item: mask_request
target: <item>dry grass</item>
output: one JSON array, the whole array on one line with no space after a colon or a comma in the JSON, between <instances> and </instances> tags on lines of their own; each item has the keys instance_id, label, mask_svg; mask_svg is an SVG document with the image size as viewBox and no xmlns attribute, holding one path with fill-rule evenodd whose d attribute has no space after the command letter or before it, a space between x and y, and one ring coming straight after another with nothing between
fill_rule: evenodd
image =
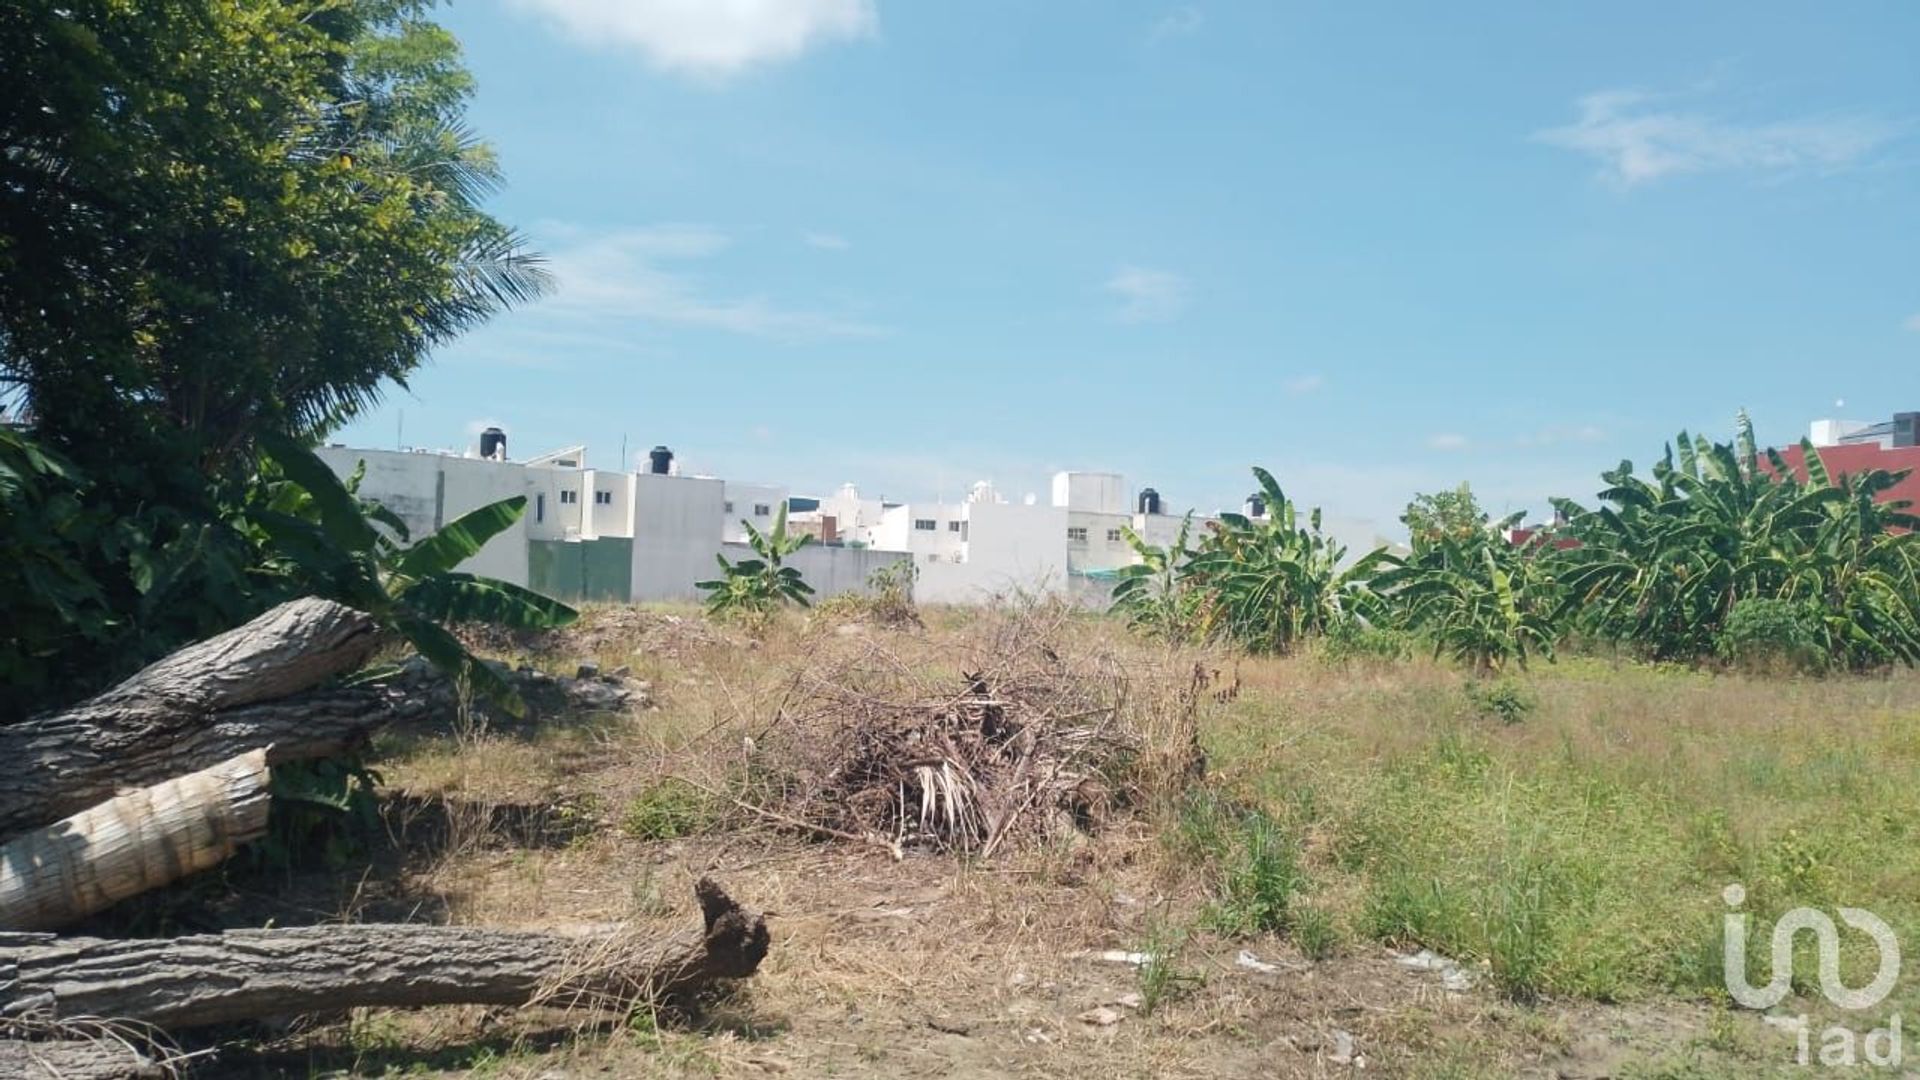
<instances>
[{"instance_id":1,"label":"dry grass","mask_svg":"<svg viewBox=\"0 0 1920 1080\"><path fill-rule=\"evenodd\" d=\"M560 642L517 642L515 654L557 670L588 659L653 680L653 708L591 725L394 739L382 764L391 788L466 808L435 855L409 863L407 889L438 898L450 919L503 926L684 925L691 881L707 873L771 915L776 944L760 975L692 1030L636 1023L580 1030L580 1019L453 1010L371 1015L312 1037L333 1063L346 1042L358 1072L416 1068L533 1078L553 1068L631 1075L1333 1075L1343 1031L1374 1075L1761 1075L1784 1062L1781 1036L1711 1003L1719 886L1743 880L1763 915L1799 901L1871 907L1905 933L1920 930L1920 862L1898 839L1919 808L1912 679L1773 682L1568 659L1516 680L1528 708L1516 724L1486 713L1455 670L1425 661L1234 660L1143 645L1106 621L1027 610L980 615L928 610L924 631L791 617L750 638L690 613L603 609ZM981 859L996 826L973 791L953 800L921 779L903 741L982 730L990 701L1056 720L1091 709L1062 728L1125 731L1127 754L1057 754L1061 783L1026 787L1036 805L1070 806L1083 778L1097 777L1118 809L1087 832L1035 826ZM1396 963L1387 950L1421 945L1458 957L1477 983L1464 994ZM1087 956L1102 950L1157 951L1168 992L1149 1017L1122 1002L1146 989L1139 969ZM895 859L743 810L733 799L837 831L940 852ZM565 840L531 843L486 807L542 807L571 821ZM883 782L830 783L856 733L879 730ZM1187 796L1186 752L1197 729L1210 771L1204 789ZM891 784L890 812L829 805ZM1234 964L1243 947L1280 968L1264 975ZM972 771L987 741L943 755ZM1122 1017L1110 1027L1079 1019L1102 1005Z\"/></svg>"}]
</instances>

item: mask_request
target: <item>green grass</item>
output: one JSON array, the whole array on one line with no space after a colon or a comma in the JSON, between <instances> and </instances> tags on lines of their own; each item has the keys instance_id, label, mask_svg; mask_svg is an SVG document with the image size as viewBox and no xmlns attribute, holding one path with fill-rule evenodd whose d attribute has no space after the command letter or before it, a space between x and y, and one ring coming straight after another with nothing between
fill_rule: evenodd
<instances>
[{"instance_id":1,"label":"green grass","mask_svg":"<svg viewBox=\"0 0 1920 1080\"><path fill-rule=\"evenodd\" d=\"M658 784L635 798L628 804L621 823L622 830L631 838L638 840L664 840L697 834L712 825L715 815L711 798L686 784L668 781Z\"/></svg>"},{"instance_id":2,"label":"green grass","mask_svg":"<svg viewBox=\"0 0 1920 1080\"><path fill-rule=\"evenodd\" d=\"M1515 676L1499 696L1525 707L1492 708L1484 691L1462 696L1458 675L1420 661L1357 672L1279 660L1204 732L1218 795L1188 800L1166 830L1174 851L1205 860L1216 897L1213 926L1229 933L1287 932L1307 952L1338 950L1343 936L1436 951L1484 969L1497 987L1517 999L1565 995L1608 1001L1671 994L1698 999L1721 993L1722 887L1735 880L1745 885L1758 929L1748 947L1754 980L1764 983L1772 920L1796 905L1865 907L1889 921L1909 948L1920 947L1920 806L1920 710L1911 707L1915 678L1770 681L1578 659ZM1863 935L1843 931L1843 972L1852 986L1867 982L1877 956ZM1802 989L1816 986L1813 950L1807 938L1796 972ZM1910 978L1887 1007L1920 1002Z\"/></svg>"}]
</instances>

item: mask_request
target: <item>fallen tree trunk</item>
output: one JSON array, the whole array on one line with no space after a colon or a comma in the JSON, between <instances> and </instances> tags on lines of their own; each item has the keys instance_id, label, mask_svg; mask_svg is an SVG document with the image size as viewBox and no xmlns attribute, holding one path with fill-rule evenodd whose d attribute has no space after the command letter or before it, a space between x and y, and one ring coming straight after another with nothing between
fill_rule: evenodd
<instances>
[{"instance_id":1,"label":"fallen tree trunk","mask_svg":"<svg viewBox=\"0 0 1920 1080\"><path fill-rule=\"evenodd\" d=\"M683 1000L718 982L752 975L770 945L763 917L739 906L712 880L703 879L696 888L705 928L652 937L619 930L586 938L535 932L415 925L356 925L250 930L158 940L61 939L47 934L0 933L0 1017L27 1017L51 1023L78 1017L107 1017L173 1029L352 1007L462 1004L630 1007L634 1002Z\"/></svg>"},{"instance_id":2,"label":"fallen tree trunk","mask_svg":"<svg viewBox=\"0 0 1920 1080\"><path fill-rule=\"evenodd\" d=\"M124 795L0 845L0 930L36 930L65 925L135 895L223 862L243 844L266 833L270 800L267 752L258 749L207 769Z\"/></svg>"},{"instance_id":3,"label":"fallen tree trunk","mask_svg":"<svg viewBox=\"0 0 1920 1080\"><path fill-rule=\"evenodd\" d=\"M151 665L118 686L72 708L0 727L0 838L50 822L106 800L128 787L154 785L272 743L275 761L329 755L368 728L390 720L391 696L374 687L346 688L295 698L288 697L362 666L380 642L377 627L368 615L329 601L311 598L281 605L241 627L186 648Z\"/></svg>"}]
</instances>

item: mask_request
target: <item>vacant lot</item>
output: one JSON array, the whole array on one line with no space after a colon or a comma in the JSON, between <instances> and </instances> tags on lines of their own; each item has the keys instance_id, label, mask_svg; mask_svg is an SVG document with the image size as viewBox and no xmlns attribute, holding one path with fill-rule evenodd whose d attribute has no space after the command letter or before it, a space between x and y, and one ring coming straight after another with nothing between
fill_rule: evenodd
<instances>
[{"instance_id":1,"label":"vacant lot","mask_svg":"<svg viewBox=\"0 0 1920 1080\"><path fill-rule=\"evenodd\" d=\"M1048 1076L1374 1075L1701 1076L1795 1075L1792 1040L1724 1002L1721 889L1740 882L1762 929L1793 905L1865 907L1920 941L1920 859L1908 834L1920 819L1914 677L1761 681L1578 657L1482 685L1426 660L1247 659L1167 650L1128 638L1108 620L1046 612L932 613L929 628L876 628L849 614L789 618L755 630L710 626L692 612L625 608L591 611L579 627L539 640L484 642L496 655L564 672L585 661L650 682L650 703L627 714L549 716L536 724L390 733L377 748L385 783L385 834L292 881L242 869L174 891L141 916L149 927L381 918L560 929L623 920L668 926L692 920L691 882L705 873L772 915L774 949L759 975L697 1017L455 1009L359 1012L315 1029L261 1036L256 1057L223 1062L231 1074ZM989 857L928 849L912 837L826 838L795 826L836 810L797 786L796 760L819 756L883 698L960 689L1011 651L1060 680L1093 679L1140 741L1101 768L1092 810L1011 833ZM1786 1010L1824 1016L1808 941ZM1861 935L1847 934L1841 971L1851 986L1867 983L1876 957ZM1913 979L1899 987L1860 1030L1920 1003ZM1204 778L1183 756L1190 721L1204 753Z\"/></svg>"}]
</instances>

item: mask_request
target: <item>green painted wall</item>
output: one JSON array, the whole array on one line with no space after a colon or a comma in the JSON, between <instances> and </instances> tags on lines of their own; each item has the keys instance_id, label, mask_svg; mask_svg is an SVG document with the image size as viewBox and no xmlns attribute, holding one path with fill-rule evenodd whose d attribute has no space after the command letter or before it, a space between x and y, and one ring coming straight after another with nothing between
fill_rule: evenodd
<instances>
[{"instance_id":1,"label":"green painted wall","mask_svg":"<svg viewBox=\"0 0 1920 1080\"><path fill-rule=\"evenodd\" d=\"M626 602L631 598L632 540L625 538L604 538L586 541L529 540L529 585L536 591L564 601L603 601Z\"/></svg>"}]
</instances>

